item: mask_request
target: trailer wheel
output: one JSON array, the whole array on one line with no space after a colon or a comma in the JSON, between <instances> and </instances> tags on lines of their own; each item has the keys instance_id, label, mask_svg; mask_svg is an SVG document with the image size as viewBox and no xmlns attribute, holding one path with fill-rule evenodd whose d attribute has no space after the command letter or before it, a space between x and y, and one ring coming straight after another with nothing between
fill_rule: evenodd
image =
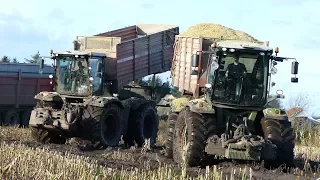
<instances>
[{"instance_id":1,"label":"trailer wheel","mask_svg":"<svg viewBox=\"0 0 320 180\"><path fill-rule=\"evenodd\" d=\"M92 142L95 149L99 149L104 148L108 146L113 146L111 147L117 146L120 140L122 132L123 124L121 116L120 109L116 104L110 104L103 108L99 107L88 106L88 107L84 113L84 123L83 128L88 132L87 136Z\"/></svg>"},{"instance_id":2,"label":"trailer wheel","mask_svg":"<svg viewBox=\"0 0 320 180\"><path fill-rule=\"evenodd\" d=\"M204 118L199 114L190 111L189 109L185 108L180 113L177 119L175 126L173 146L173 158L176 163L180 164L183 162L183 158L185 158L187 166L192 167L200 165L203 161L206 155L205 152L205 148L208 131L206 128ZM184 138L186 139L187 149L187 153L185 157L183 157L183 152L185 144L184 143Z\"/></svg>"},{"instance_id":3,"label":"trailer wheel","mask_svg":"<svg viewBox=\"0 0 320 180\"><path fill-rule=\"evenodd\" d=\"M20 123L20 118L18 112L15 110L10 110L6 112L5 111L3 122L3 124L12 126L19 125Z\"/></svg>"},{"instance_id":4,"label":"trailer wheel","mask_svg":"<svg viewBox=\"0 0 320 180\"><path fill-rule=\"evenodd\" d=\"M168 117L168 121L167 119L168 125L167 133L166 150L166 156L170 158L174 157L173 156L173 140L175 124L177 120L178 116L178 114L176 113L171 113Z\"/></svg>"},{"instance_id":5,"label":"trailer wheel","mask_svg":"<svg viewBox=\"0 0 320 180\"><path fill-rule=\"evenodd\" d=\"M270 140L270 141L277 146L276 155L276 159L272 161L268 160L269 161L265 161L266 166L272 166L279 167L279 166L284 164L288 167L294 167L294 148L295 144L294 141L295 137L293 132L293 128L291 127L291 123L287 120L278 120L267 118L263 118L261 121L262 128L265 140Z\"/></svg>"},{"instance_id":6,"label":"trailer wheel","mask_svg":"<svg viewBox=\"0 0 320 180\"><path fill-rule=\"evenodd\" d=\"M26 110L22 112L21 115L21 125L25 127L28 127L31 113L32 110Z\"/></svg>"},{"instance_id":7,"label":"trailer wheel","mask_svg":"<svg viewBox=\"0 0 320 180\"><path fill-rule=\"evenodd\" d=\"M0 111L0 125L3 125L3 116L1 115L3 115Z\"/></svg>"},{"instance_id":8,"label":"trailer wheel","mask_svg":"<svg viewBox=\"0 0 320 180\"><path fill-rule=\"evenodd\" d=\"M52 143L55 144L65 144L66 140L66 136L65 138L60 132L56 131L50 131L40 127L32 127L30 128L31 132L31 136L37 141L44 144Z\"/></svg>"}]
</instances>

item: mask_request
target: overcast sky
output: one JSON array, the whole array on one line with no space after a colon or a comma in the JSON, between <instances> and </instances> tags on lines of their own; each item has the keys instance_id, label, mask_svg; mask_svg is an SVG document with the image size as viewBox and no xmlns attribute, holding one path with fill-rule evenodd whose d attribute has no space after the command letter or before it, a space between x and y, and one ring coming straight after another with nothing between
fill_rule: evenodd
<instances>
[{"instance_id":1,"label":"overcast sky","mask_svg":"<svg viewBox=\"0 0 320 180\"><path fill-rule=\"evenodd\" d=\"M296 57L300 63L299 76L299 84L290 83L290 75L291 62L278 65L278 74L272 78L277 84L272 90L283 89L286 99L284 103L301 91L309 94L313 103L309 113L320 114L320 98L319 94L320 72L320 61L317 54L320 50L320 1L312 0L262 0L258 1L248 0L237 1L205 0L192 1L168 0L155 1L147 0L130 0L112 1L104 0L79 1L71 0L67 1L57 0L53 1L41 0L13 0L0 3L0 56L5 55L22 61L39 51L41 55L49 55L50 49L59 50L71 49L73 41L77 35L92 35L114 29L141 23L175 24L179 26L181 33L192 25L199 23L217 23L235 29L244 31L262 41L269 40L271 47L279 46L280 50L279 56L285 56Z\"/></svg>"}]
</instances>

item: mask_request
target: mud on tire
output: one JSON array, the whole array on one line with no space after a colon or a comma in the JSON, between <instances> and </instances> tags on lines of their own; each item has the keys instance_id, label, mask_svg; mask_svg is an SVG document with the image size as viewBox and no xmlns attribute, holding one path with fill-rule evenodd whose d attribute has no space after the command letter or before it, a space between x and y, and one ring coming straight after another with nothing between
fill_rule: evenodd
<instances>
[{"instance_id":1,"label":"mud on tire","mask_svg":"<svg viewBox=\"0 0 320 180\"><path fill-rule=\"evenodd\" d=\"M150 104L145 104L140 107L136 110L132 111L132 113L129 119L128 131L126 136L124 138L127 144L132 145L133 145L134 140L140 148L141 147L142 147L145 141L145 139L150 139L150 145L151 147L155 145L157 137L158 131L159 119L156 110L154 106Z\"/></svg>"},{"instance_id":2,"label":"mud on tire","mask_svg":"<svg viewBox=\"0 0 320 180\"><path fill-rule=\"evenodd\" d=\"M202 115L193 112L186 108L181 111L178 117L175 125L173 149L173 158L176 163L182 163L183 159L182 160L183 144L183 138L184 128L186 128L186 135L187 143L189 143L187 151L186 160L186 165L190 167L198 166L202 164L206 157L205 148L207 139L209 134L211 134L207 128L207 123Z\"/></svg>"},{"instance_id":3,"label":"mud on tire","mask_svg":"<svg viewBox=\"0 0 320 180\"><path fill-rule=\"evenodd\" d=\"M167 121L168 123L167 135L166 148L166 156L170 158L174 157L173 156L173 142L175 126L176 120L177 122L178 114L176 113L171 113L168 117Z\"/></svg>"},{"instance_id":4,"label":"mud on tire","mask_svg":"<svg viewBox=\"0 0 320 180\"><path fill-rule=\"evenodd\" d=\"M50 131L46 129L39 127L38 128L34 127L30 127L31 132L31 136L37 141L44 144L52 143L55 144L64 144L66 141L66 137L63 136L60 132L56 131Z\"/></svg>"},{"instance_id":5,"label":"mud on tire","mask_svg":"<svg viewBox=\"0 0 320 180\"><path fill-rule=\"evenodd\" d=\"M83 118L82 127L86 135L85 139L91 140L95 149L101 149L109 146L113 147L118 145L121 137L123 126L120 109L117 105L113 104L109 104L103 108L99 107L89 106L84 110Z\"/></svg>"},{"instance_id":6,"label":"mud on tire","mask_svg":"<svg viewBox=\"0 0 320 180\"><path fill-rule=\"evenodd\" d=\"M287 120L278 120L267 118L263 118L261 121L262 129L264 137L264 138L269 140L274 144L277 146L276 155L277 153L276 158L275 160L271 160L265 161L267 167L278 167L285 164L287 168L288 167L293 167L294 165L294 148L295 144L294 141L295 137L294 134L292 126L291 128L291 123Z\"/></svg>"}]
</instances>

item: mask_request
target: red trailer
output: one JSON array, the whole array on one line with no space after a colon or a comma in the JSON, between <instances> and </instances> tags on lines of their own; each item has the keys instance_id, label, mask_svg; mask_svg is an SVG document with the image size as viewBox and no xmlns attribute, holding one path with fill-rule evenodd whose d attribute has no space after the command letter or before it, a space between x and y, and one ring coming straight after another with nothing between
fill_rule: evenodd
<instances>
[{"instance_id":1,"label":"red trailer","mask_svg":"<svg viewBox=\"0 0 320 180\"><path fill-rule=\"evenodd\" d=\"M55 83L50 84L49 74L54 75L54 69L49 66L45 66L42 73L43 74L39 73L39 64L12 63L1 63L0 66L0 124L18 125L22 125L27 126L29 123L29 119L31 111L36 103L34 96L38 93L42 91L53 91L53 84Z\"/></svg>"}]
</instances>

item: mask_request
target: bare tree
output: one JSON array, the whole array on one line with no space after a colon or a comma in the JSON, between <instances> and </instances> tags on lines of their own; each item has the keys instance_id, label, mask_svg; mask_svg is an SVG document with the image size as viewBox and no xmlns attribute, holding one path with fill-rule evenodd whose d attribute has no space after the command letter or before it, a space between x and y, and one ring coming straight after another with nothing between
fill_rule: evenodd
<instances>
[{"instance_id":1,"label":"bare tree","mask_svg":"<svg viewBox=\"0 0 320 180\"><path fill-rule=\"evenodd\" d=\"M308 110L312 105L313 104L310 96L307 92L302 92L301 90L301 92L296 95L297 96L291 97L290 98L288 101L287 109L290 109L294 107L300 107L305 110Z\"/></svg>"}]
</instances>

